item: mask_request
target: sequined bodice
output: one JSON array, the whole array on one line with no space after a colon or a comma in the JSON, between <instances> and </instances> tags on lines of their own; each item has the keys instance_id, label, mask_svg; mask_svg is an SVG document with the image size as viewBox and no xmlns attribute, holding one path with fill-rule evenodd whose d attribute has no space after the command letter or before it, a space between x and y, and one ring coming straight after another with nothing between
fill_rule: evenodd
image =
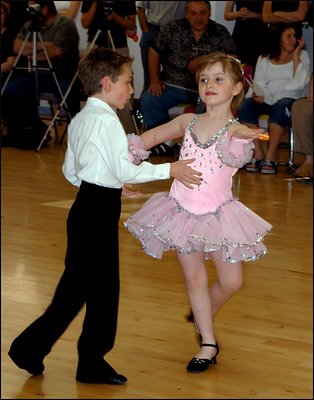
<instances>
[{"instance_id":1,"label":"sequined bodice","mask_svg":"<svg viewBox=\"0 0 314 400\"><path fill-rule=\"evenodd\" d=\"M212 138L205 144L199 142L193 128L198 116L192 119L187 128L182 143L180 155L180 159L188 159L195 158L194 162L190 164L192 168L201 172L203 180L200 186L194 186L193 190L187 188L180 182L175 180L171 187L170 192L185 209L196 214L203 214L209 212L214 212L219 206L232 198L232 178L237 169L223 164L218 155L216 147L219 142L227 132L230 125L237 122L237 118L228 120L226 125L214 134Z\"/></svg>"}]
</instances>

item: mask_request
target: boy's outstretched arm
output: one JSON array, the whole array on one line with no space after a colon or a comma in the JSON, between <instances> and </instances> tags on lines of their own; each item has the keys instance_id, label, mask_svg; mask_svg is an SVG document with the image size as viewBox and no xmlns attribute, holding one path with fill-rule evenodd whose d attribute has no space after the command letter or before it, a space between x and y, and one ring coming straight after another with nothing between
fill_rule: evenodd
<instances>
[{"instance_id":1,"label":"boy's outstretched arm","mask_svg":"<svg viewBox=\"0 0 314 400\"><path fill-rule=\"evenodd\" d=\"M188 166L188 164L192 163L195 159L188 159L186 160L182 160L174 162L170 164L170 176L173 177L178 180L182 183L187 187L191 189L194 189L193 185L200 185L202 180L201 176L202 174Z\"/></svg>"}]
</instances>

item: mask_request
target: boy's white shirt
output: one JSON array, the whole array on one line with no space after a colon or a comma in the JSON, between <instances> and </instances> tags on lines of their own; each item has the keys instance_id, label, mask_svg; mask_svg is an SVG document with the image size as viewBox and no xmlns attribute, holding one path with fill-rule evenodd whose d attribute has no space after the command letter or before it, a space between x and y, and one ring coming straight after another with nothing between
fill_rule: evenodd
<instances>
[{"instance_id":1,"label":"boy's white shirt","mask_svg":"<svg viewBox=\"0 0 314 400\"><path fill-rule=\"evenodd\" d=\"M154 164L143 162L138 166L131 163L128 154L128 146L127 137L116 113L106 102L94 97L89 97L84 107L72 120L68 128L68 141L64 164L62 170L65 177L69 182L78 187L83 180L90 183L106 187L115 188L121 188L124 183L142 183L156 180L169 179L170 175L170 163Z\"/></svg>"}]
</instances>

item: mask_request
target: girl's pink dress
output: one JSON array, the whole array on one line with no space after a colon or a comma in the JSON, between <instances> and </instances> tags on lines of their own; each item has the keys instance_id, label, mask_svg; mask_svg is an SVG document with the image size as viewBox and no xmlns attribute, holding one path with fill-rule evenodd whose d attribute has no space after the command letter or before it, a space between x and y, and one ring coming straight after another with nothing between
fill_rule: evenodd
<instances>
[{"instance_id":1,"label":"girl's pink dress","mask_svg":"<svg viewBox=\"0 0 314 400\"><path fill-rule=\"evenodd\" d=\"M237 170L251 159L254 146L251 141L229 137L228 126L237 121L236 119L228 120L226 126L219 130L210 141L205 144L199 142L193 130L193 126L198 118L197 114L189 124L185 132L180 153L180 159L186 159L195 158L192 168L201 172L203 180L199 187L195 186L193 190L187 188L180 182L174 179L169 192L156 193L144 204L140 210L126 220L125 226L133 235L141 241L143 251L153 257L161 259L164 251L175 250L180 253L205 252L205 260L210 258L210 252L222 249L224 261L230 263L255 260L266 254L267 250L262 242L266 233L270 231L272 227L269 223L241 203L232 195L232 179Z\"/></svg>"}]
</instances>

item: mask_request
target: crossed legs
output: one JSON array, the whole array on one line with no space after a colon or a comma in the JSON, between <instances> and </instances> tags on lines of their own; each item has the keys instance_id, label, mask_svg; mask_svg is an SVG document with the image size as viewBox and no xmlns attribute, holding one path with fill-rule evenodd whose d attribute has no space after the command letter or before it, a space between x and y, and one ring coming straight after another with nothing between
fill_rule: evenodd
<instances>
[{"instance_id":1,"label":"crossed legs","mask_svg":"<svg viewBox=\"0 0 314 400\"><path fill-rule=\"evenodd\" d=\"M214 332L213 321L215 315L219 310L232 296L237 291L241 288L243 280L243 267L241 262L231 264L223 262L222 251L220 250L215 252L211 252L211 257L216 269L217 279L209 289L208 284L208 276L203 252L188 254L176 254L181 265L188 297L194 316L195 322L202 337L203 343L216 344ZM216 350L210 347L202 347L195 357L209 359L215 354Z\"/></svg>"}]
</instances>

